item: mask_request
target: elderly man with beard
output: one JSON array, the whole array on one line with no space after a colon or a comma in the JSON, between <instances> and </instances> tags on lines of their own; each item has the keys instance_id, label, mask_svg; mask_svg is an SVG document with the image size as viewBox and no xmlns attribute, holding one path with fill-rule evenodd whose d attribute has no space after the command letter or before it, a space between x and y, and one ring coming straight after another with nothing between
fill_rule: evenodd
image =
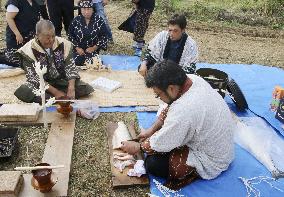
<instances>
[{"instance_id":1,"label":"elderly man with beard","mask_svg":"<svg viewBox=\"0 0 284 197\"><path fill-rule=\"evenodd\" d=\"M46 92L47 99L51 97L58 99L63 97L73 99L87 95L93 92L94 90L90 85L80 80L80 77L78 73L78 69L74 63L72 56L72 52L73 48L71 42L63 38L55 36L55 28L51 21L45 20L41 20L36 25L36 37L27 43L17 51L22 61L22 67L26 73L26 83L20 86L14 93L17 98L25 102L34 102L41 103L41 98L33 93L33 89L38 89L39 85L39 78L36 73L35 68L35 62L39 62L43 66L47 66L47 73L43 76L46 83L50 85Z\"/></svg>"},{"instance_id":2,"label":"elderly man with beard","mask_svg":"<svg viewBox=\"0 0 284 197\"><path fill-rule=\"evenodd\" d=\"M171 60L180 65L187 74L195 73L197 58L198 60L198 49L195 41L185 32L187 24L185 16L176 14L168 22L168 31L163 31L159 33L150 41L145 53L145 56L141 64L138 68L140 74L145 77L148 71L155 63L164 60L162 59L167 59Z\"/></svg>"}]
</instances>

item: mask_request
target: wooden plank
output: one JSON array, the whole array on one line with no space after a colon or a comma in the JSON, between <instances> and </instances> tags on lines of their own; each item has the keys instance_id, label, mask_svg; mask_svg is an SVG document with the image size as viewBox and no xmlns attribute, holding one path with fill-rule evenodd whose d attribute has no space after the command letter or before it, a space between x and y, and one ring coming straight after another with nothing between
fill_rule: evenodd
<instances>
[{"instance_id":1,"label":"wooden plank","mask_svg":"<svg viewBox=\"0 0 284 197\"><path fill-rule=\"evenodd\" d=\"M20 196L24 197L29 196L29 197L36 196L67 196L68 190L69 177L71 162L73 141L76 115L74 112L69 115L71 116L66 118L61 121L57 120L57 121L51 124L51 126L44 153L42 160L42 162L48 163L51 165L63 165L66 167L58 169L54 169L52 176L54 180L58 179L58 181L52 189L52 191L44 195L32 188L31 183L31 179L32 175L28 174L29 175L24 175L25 185L22 191Z\"/></svg>"},{"instance_id":2,"label":"wooden plank","mask_svg":"<svg viewBox=\"0 0 284 197\"><path fill-rule=\"evenodd\" d=\"M0 171L0 183L1 181L0 188L0 196L5 197L14 197L18 196L18 194L23 183L23 177L21 172L17 171Z\"/></svg>"},{"instance_id":3,"label":"wooden plank","mask_svg":"<svg viewBox=\"0 0 284 197\"><path fill-rule=\"evenodd\" d=\"M131 168L127 167L121 172L116 168L114 167L113 160L113 155L112 140L113 134L115 130L118 126L117 123L110 123L112 122L108 123L106 127L108 140L110 158L110 162L112 174L112 178L113 188L117 188L128 187L134 185L149 185L149 180L147 175L143 175L142 177L128 177L127 172ZM132 137L132 138L136 138L136 135L133 123L132 125L128 127L128 129ZM141 153L137 154L137 159L143 159L143 157Z\"/></svg>"},{"instance_id":4,"label":"wooden plank","mask_svg":"<svg viewBox=\"0 0 284 197\"><path fill-rule=\"evenodd\" d=\"M30 121L36 121L38 118L40 105L36 104L32 103L34 104L3 104L0 108L0 121L23 121L21 122Z\"/></svg>"},{"instance_id":5,"label":"wooden plank","mask_svg":"<svg viewBox=\"0 0 284 197\"><path fill-rule=\"evenodd\" d=\"M26 126L34 126L38 125L39 126L44 124L43 118L43 114L41 110L39 113L38 119L35 121L24 121L6 122L4 121L0 123L3 125L9 125ZM51 111L53 112L47 112L46 115L46 119L48 124L52 123L53 122L66 122L73 121L74 116L70 116L66 118L61 114L56 111Z\"/></svg>"}]
</instances>

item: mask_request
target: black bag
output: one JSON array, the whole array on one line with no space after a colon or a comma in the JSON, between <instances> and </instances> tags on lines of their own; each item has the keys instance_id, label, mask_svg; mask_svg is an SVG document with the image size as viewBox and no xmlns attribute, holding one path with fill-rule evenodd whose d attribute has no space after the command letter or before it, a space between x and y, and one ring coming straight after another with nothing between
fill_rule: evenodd
<instances>
[{"instance_id":1,"label":"black bag","mask_svg":"<svg viewBox=\"0 0 284 197\"><path fill-rule=\"evenodd\" d=\"M281 122L284 123L284 97L280 100L279 107L278 105L277 111L275 117L277 119Z\"/></svg>"},{"instance_id":2,"label":"black bag","mask_svg":"<svg viewBox=\"0 0 284 197\"><path fill-rule=\"evenodd\" d=\"M120 25L119 25L118 29L121 30L126 31L132 33L134 33L135 25L136 25L135 21L136 21L137 12L135 9L135 11L131 13L129 17Z\"/></svg>"}]
</instances>

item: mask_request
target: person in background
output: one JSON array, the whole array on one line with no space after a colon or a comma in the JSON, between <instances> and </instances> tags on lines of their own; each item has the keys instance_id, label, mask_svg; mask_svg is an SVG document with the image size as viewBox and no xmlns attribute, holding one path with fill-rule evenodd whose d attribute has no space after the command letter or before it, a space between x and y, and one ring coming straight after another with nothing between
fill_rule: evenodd
<instances>
[{"instance_id":1,"label":"person in background","mask_svg":"<svg viewBox=\"0 0 284 197\"><path fill-rule=\"evenodd\" d=\"M149 20L152 13L155 7L155 0L132 0L136 7L136 16L135 20L134 33L133 32L134 38L133 36L134 43L133 47L135 51L134 55L140 57L142 54L142 48L144 47L145 43L144 37L148 28L149 24Z\"/></svg>"},{"instance_id":2,"label":"person in background","mask_svg":"<svg viewBox=\"0 0 284 197\"><path fill-rule=\"evenodd\" d=\"M62 23L63 21L65 32L66 30L66 35L68 32L69 26L74 17L74 0L47 0L47 3L49 15L51 22L54 24L55 28L56 36L61 36L62 27Z\"/></svg>"},{"instance_id":3,"label":"person in background","mask_svg":"<svg viewBox=\"0 0 284 197\"><path fill-rule=\"evenodd\" d=\"M48 0L35 0L40 7L40 13L43 19L48 20L49 20L48 11L47 13L46 1Z\"/></svg>"},{"instance_id":4,"label":"person in background","mask_svg":"<svg viewBox=\"0 0 284 197\"><path fill-rule=\"evenodd\" d=\"M103 18L98 15L99 14L94 13L92 0L81 0L78 5L81 10L81 15L75 17L71 24L69 28L69 32L68 36L70 41L74 44L74 51L73 56L76 66L83 66L86 60L91 60L91 58L98 54L101 49L106 50L108 41L107 36L107 29L104 22Z\"/></svg>"},{"instance_id":5,"label":"person in background","mask_svg":"<svg viewBox=\"0 0 284 197\"><path fill-rule=\"evenodd\" d=\"M19 67L21 63L19 58L15 55L16 50L18 49L30 40L35 37L35 28L36 24L40 19L40 9L38 4L33 0L8 0L5 6L6 10L6 19L7 23L6 32L6 44L5 57L9 63L9 65Z\"/></svg>"},{"instance_id":6,"label":"person in background","mask_svg":"<svg viewBox=\"0 0 284 197\"><path fill-rule=\"evenodd\" d=\"M21 58L23 63L22 66L26 74L26 83L22 85L16 90L14 94L19 100L30 103L32 102L41 103L41 97L34 94L33 90L39 88L39 78L35 70L35 62L39 62L42 66L46 66L47 72L44 76L44 80L49 86L46 92L46 98L55 97L56 99L65 98L76 99L80 97L85 96L93 92L94 90L90 85L80 80L80 77L78 73L78 69L74 63L72 56L72 43L64 38L58 37L55 36L55 26L48 20L40 20L36 26L36 38L33 39L20 48L17 53Z\"/></svg>"},{"instance_id":7,"label":"person in background","mask_svg":"<svg viewBox=\"0 0 284 197\"><path fill-rule=\"evenodd\" d=\"M92 0L93 4L93 8L95 9L96 14L102 17L105 23L107 32L106 31L107 35L108 41L110 44L113 44L113 38L111 28L108 21L104 8L104 6L108 4L109 0Z\"/></svg>"},{"instance_id":8,"label":"person in background","mask_svg":"<svg viewBox=\"0 0 284 197\"><path fill-rule=\"evenodd\" d=\"M164 59L168 59L173 61L180 65L184 69L187 74L191 74L195 73L196 67L196 63L198 59L198 48L196 43L186 32L186 28L187 24L186 17L183 15L175 14L168 22L168 31L163 31L157 34L149 43L145 53L144 58L141 64L138 68L140 74L145 77L148 71L155 63Z\"/></svg>"},{"instance_id":9,"label":"person in background","mask_svg":"<svg viewBox=\"0 0 284 197\"><path fill-rule=\"evenodd\" d=\"M212 88L205 80L198 76L193 74L186 75L185 71L177 64L170 60L164 60L161 62L157 63L151 68L146 76L145 81L147 87L152 88L157 97L167 104L167 107L163 110L154 124L148 130L142 130L138 137L143 141L139 142L127 141L122 142L122 150L133 155L137 153L141 150L147 154L145 161L145 167L148 172L156 176L162 177L167 179L165 185L171 189L177 190L194 181L201 178L207 180L214 179L227 169L234 158L234 147L233 136L234 122L230 111L226 103L219 93Z\"/></svg>"}]
</instances>

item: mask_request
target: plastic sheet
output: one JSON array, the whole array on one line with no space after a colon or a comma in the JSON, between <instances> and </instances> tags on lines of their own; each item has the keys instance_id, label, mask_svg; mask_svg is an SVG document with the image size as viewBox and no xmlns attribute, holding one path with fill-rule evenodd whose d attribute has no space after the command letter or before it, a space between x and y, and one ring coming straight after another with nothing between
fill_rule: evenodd
<instances>
[{"instance_id":1,"label":"plastic sheet","mask_svg":"<svg viewBox=\"0 0 284 197\"><path fill-rule=\"evenodd\" d=\"M235 132L235 142L245 149L250 153L264 165L271 173L273 178L280 178L284 177L284 140L279 136L276 133L263 119L256 117L245 117L247 118L242 118L242 122L238 122L237 128Z\"/></svg>"},{"instance_id":2,"label":"plastic sheet","mask_svg":"<svg viewBox=\"0 0 284 197\"><path fill-rule=\"evenodd\" d=\"M99 115L100 114L98 105L92 101L88 100L79 100L81 101L77 101L71 106L76 109L76 113L80 116L84 118L89 119L95 120Z\"/></svg>"}]
</instances>

